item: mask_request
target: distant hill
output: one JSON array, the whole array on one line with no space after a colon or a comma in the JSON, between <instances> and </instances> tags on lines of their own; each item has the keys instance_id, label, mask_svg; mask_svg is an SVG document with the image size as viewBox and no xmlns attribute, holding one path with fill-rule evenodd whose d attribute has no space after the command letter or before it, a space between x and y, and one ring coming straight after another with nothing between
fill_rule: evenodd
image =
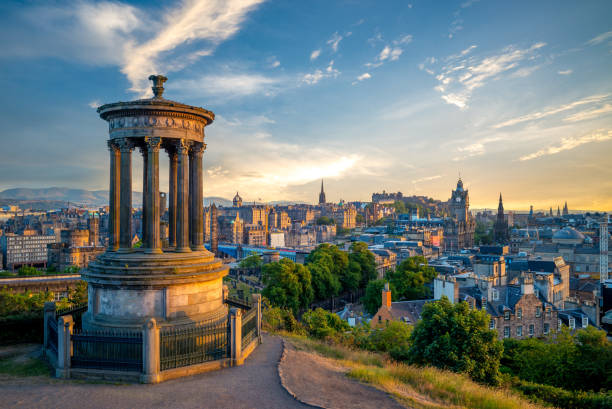
<instances>
[{"instance_id":1,"label":"distant hill","mask_svg":"<svg viewBox=\"0 0 612 409\"><path fill-rule=\"evenodd\" d=\"M7 189L0 192L0 203L23 205L27 208L31 207L32 203L36 203L35 207L39 209L66 207L68 203L95 206L104 206L108 204L109 191L103 190L92 191L83 189L75 189L59 187L52 187L48 188L17 188ZM204 205L207 206L214 202L219 206L231 206L233 201L220 197L204 197ZM133 192L133 205L138 206L142 204L142 192ZM47 202L48 206L44 205Z\"/></svg>"}]
</instances>

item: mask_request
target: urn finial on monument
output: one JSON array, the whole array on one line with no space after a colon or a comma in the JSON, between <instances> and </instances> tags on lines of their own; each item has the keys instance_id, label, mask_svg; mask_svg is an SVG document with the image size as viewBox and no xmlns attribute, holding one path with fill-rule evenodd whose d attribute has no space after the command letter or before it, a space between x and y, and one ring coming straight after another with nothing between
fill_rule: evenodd
<instances>
[{"instance_id":1,"label":"urn finial on monument","mask_svg":"<svg viewBox=\"0 0 612 409\"><path fill-rule=\"evenodd\" d=\"M162 75L150 75L148 79L152 81L153 81L153 85L152 89L154 94L154 98L159 99L161 99L164 91L163 83L167 81L167 77L166 77Z\"/></svg>"}]
</instances>

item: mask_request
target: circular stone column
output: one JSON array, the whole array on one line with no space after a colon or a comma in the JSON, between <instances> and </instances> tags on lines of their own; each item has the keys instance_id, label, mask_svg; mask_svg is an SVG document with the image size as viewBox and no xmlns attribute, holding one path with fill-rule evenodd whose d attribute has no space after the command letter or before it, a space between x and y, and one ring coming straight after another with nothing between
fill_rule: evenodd
<instances>
[{"instance_id":1,"label":"circular stone column","mask_svg":"<svg viewBox=\"0 0 612 409\"><path fill-rule=\"evenodd\" d=\"M223 301L222 280L230 269L197 243L187 243L195 251L177 252L175 248L163 248L161 252L147 252L143 249L128 248L118 252L112 242L107 251L90 264L82 276L88 284L88 311L83 317L83 328L87 330L138 330L150 318L155 318L160 326L181 326L209 319L227 317L227 308ZM109 123L110 144L116 146L147 147L151 140L160 141L161 152L175 153L178 148L188 146L204 147L204 128L214 120L214 113L202 108L191 106L162 98L166 78L162 76L152 76L154 97L127 102L119 102L104 105L97 109L100 117ZM194 191L190 191L171 204L170 214L174 215L187 209ZM147 175L149 192L159 192L158 166L149 166ZM159 223L159 213L145 207L155 205L158 200L145 200L143 207L147 223ZM125 221L131 219L131 214L122 213L122 217L114 217L124 223L117 230L126 234L130 231ZM127 169L119 173L112 182L118 187L121 181L132 176ZM171 191L189 189L189 183L177 182L171 186ZM159 234L160 228L146 227L147 234ZM124 195L118 199L123 204L131 203L131 199ZM200 186L193 186L191 190L202 189L201 178L196 178ZM150 237L148 242L158 242L159 237ZM117 206L124 211L128 206Z\"/></svg>"}]
</instances>

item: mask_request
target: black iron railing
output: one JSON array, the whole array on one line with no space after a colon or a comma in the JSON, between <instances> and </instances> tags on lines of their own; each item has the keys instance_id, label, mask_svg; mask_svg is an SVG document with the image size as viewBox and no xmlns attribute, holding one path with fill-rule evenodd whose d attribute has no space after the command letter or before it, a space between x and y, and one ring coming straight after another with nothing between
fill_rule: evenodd
<instances>
[{"instance_id":1,"label":"black iron railing","mask_svg":"<svg viewBox=\"0 0 612 409\"><path fill-rule=\"evenodd\" d=\"M246 310L251 309L253 303L243 298L233 297L227 297L225 301L228 305Z\"/></svg>"},{"instance_id":2,"label":"black iron railing","mask_svg":"<svg viewBox=\"0 0 612 409\"><path fill-rule=\"evenodd\" d=\"M123 333L109 332L77 332L72 334L73 355L72 356L71 367L82 368L124 371L134 371L141 372L143 367L142 346L142 332L127 332Z\"/></svg>"},{"instance_id":3,"label":"black iron railing","mask_svg":"<svg viewBox=\"0 0 612 409\"><path fill-rule=\"evenodd\" d=\"M258 335L257 332L257 309L252 307L242 318L242 339L241 343L243 351Z\"/></svg>"},{"instance_id":4,"label":"black iron railing","mask_svg":"<svg viewBox=\"0 0 612 409\"><path fill-rule=\"evenodd\" d=\"M182 367L225 358L229 357L229 326L226 318L216 320L203 322L181 328L163 329L160 332L160 370L165 370Z\"/></svg>"},{"instance_id":5,"label":"black iron railing","mask_svg":"<svg viewBox=\"0 0 612 409\"><path fill-rule=\"evenodd\" d=\"M83 303L66 308L62 309L56 310L56 319L61 316L72 315L74 324L74 328L77 330L82 330L82 318L83 314L87 311L88 307L88 303Z\"/></svg>"},{"instance_id":6,"label":"black iron railing","mask_svg":"<svg viewBox=\"0 0 612 409\"><path fill-rule=\"evenodd\" d=\"M46 347L53 351L57 357L58 349L58 338L57 321L53 319L48 319L47 324L47 332L48 330L47 339L47 343Z\"/></svg>"}]
</instances>

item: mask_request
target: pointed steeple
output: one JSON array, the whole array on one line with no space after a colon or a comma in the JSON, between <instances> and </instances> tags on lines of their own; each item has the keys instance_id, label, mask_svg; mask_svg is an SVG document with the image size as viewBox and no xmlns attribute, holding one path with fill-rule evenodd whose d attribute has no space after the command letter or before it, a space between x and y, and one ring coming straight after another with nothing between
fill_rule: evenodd
<instances>
[{"instance_id":1,"label":"pointed steeple","mask_svg":"<svg viewBox=\"0 0 612 409\"><path fill-rule=\"evenodd\" d=\"M563 215L565 216L569 214L567 203L567 202L566 200L564 206L563 211Z\"/></svg>"},{"instance_id":2,"label":"pointed steeple","mask_svg":"<svg viewBox=\"0 0 612 409\"><path fill-rule=\"evenodd\" d=\"M501 191L500 193L499 200L498 211L498 215L499 213L503 214L504 212L504 210L502 196Z\"/></svg>"},{"instance_id":3,"label":"pointed steeple","mask_svg":"<svg viewBox=\"0 0 612 409\"><path fill-rule=\"evenodd\" d=\"M559 205L557 211L557 216L561 216L561 213Z\"/></svg>"},{"instance_id":4,"label":"pointed steeple","mask_svg":"<svg viewBox=\"0 0 612 409\"><path fill-rule=\"evenodd\" d=\"M324 190L323 179L321 181L321 190L319 196L319 205L325 204L326 202L326 198Z\"/></svg>"}]
</instances>

